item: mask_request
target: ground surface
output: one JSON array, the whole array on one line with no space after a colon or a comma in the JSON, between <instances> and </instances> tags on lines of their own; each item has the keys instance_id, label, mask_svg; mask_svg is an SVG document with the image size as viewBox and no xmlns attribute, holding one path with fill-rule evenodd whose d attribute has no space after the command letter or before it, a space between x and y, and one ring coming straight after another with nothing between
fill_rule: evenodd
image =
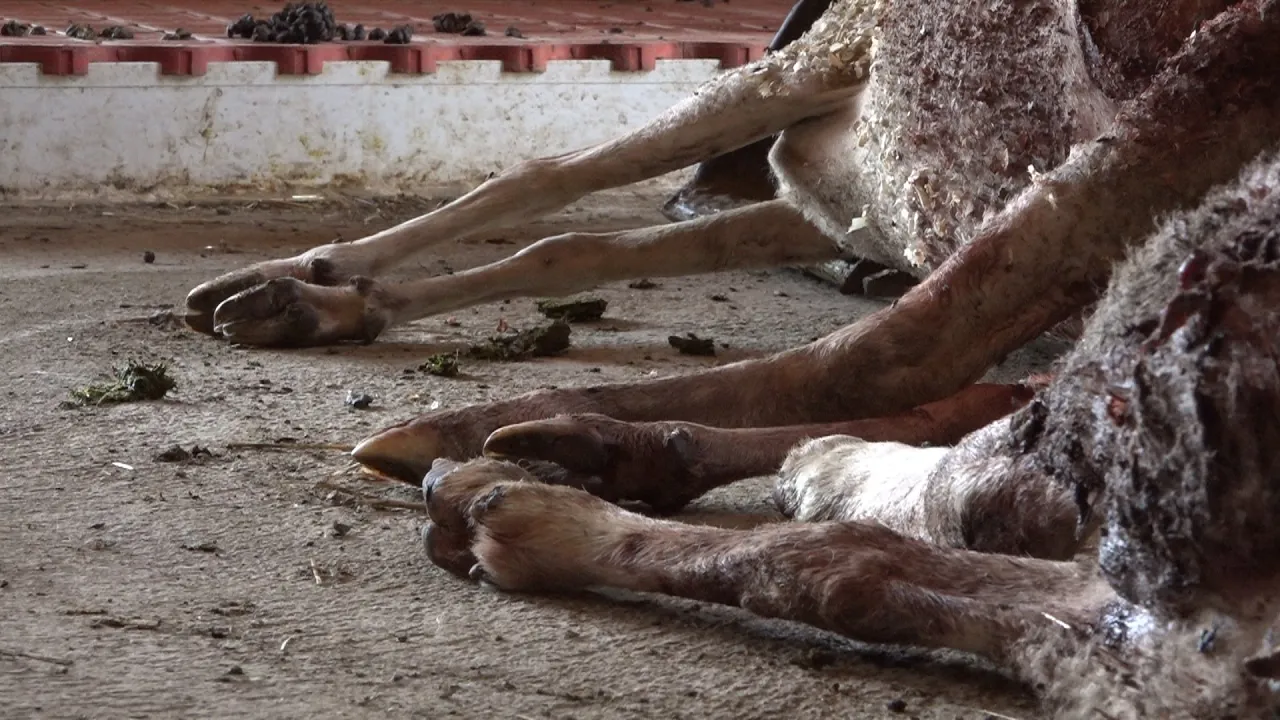
<instances>
[{"instance_id":1,"label":"ground surface","mask_svg":"<svg viewBox=\"0 0 1280 720\"><path fill-rule=\"evenodd\" d=\"M545 385L582 384L683 372L712 363L778 350L825 333L874 306L787 271L659 281L657 289L603 288L610 307L603 323L574 329L574 349L561 359L505 365L466 363L458 380L410 373L427 355L487 337L502 318L520 328L537 320L531 299L478 308L392 330L373 346L286 352L238 349L148 317L167 310L198 282L260 258L291 254L323 241L361 236L422 210L422 202L376 206L353 201L343 205L0 209L0 625L0 693L6 718L49 717L674 717L874 717L971 718L1036 715L1016 685L959 659L867 648L789 624L755 620L735 610L645 598L503 596L459 581L428 564L419 546L420 517L408 511L377 511L333 502L318 480L358 483L341 453L228 449L228 443L281 440L351 443L387 425L431 409L505 397ZM442 272L497 258L546 233L657 222L658 194L609 195L494 242L450 243L400 274ZM129 357L167 360L180 385L166 401L89 409L60 409L68 391ZM742 484L704 499L696 508L704 521L769 516L762 481ZM665 343L666 335L691 330L730 345L717 360L678 357ZM175 444L208 446L216 456L187 464L161 463L154 456ZM344 407L347 390L371 392L378 400L367 412ZM1018 375L1029 360L1025 353L1005 364L1004 375ZM374 486L373 492L415 500L408 491ZM895 699L906 703L902 715L887 709Z\"/></svg>"}]
</instances>

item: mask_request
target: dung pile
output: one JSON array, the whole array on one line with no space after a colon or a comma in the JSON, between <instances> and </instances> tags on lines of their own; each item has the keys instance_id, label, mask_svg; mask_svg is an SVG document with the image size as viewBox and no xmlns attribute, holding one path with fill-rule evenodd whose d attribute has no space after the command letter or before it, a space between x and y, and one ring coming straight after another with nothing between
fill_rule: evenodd
<instances>
[{"instance_id":1,"label":"dung pile","mask_svg":"<svg viewBox=\"0 0 1280 720\"><path fill-rule=\"evenodd\" d=\"M249 39L259 42L272 42L296 44L312 44L332 41L336 35L337 22L332 11L325 2L311 3L287 3L282 10L274 14L268 19L256 19L250 14L245 14L228 26L227 37Z\"/></svg>"},{"instance_id":2,"label":"dung pile","mask_svg":"<svg viewBox=\"0 0 1280 720\"><path fill-rule=\"evenodd\" d=\"M378 28L368 29L358 24L353 27L338 23L332 9L324 1L311 3L287 3L282 10L272 15L269 19L257 18L247 13L230 24L227 29L227 37L247 39L257 42L291 44L313 44L336 41L361 41L366 40L382 41L388 44L407 44L413 36L413 26L404 25L387 30Z\"/></svg>"}]
</instances>

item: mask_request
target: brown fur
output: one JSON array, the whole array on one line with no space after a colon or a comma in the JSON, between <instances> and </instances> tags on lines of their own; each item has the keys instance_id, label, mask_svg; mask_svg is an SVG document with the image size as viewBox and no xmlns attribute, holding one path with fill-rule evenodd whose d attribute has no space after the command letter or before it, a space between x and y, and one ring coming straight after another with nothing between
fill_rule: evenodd
<instances>
[{"instance_id":1,"label":"brown fur","mask_svg":"<svg viewBox=\"0 0 1280 720\"><path fill-rule=\"evenodd\" d=\"M1277 619L1280 468L1268 440L1280 432L1280 311L1280 158L1269 157L1192 212L1173 217L1122 267L1077 347L1036 403L968 438L936 461L928 482L969 489L956 500L850 506L868 486L832 483L849 465L822 465L807 482L840 495L847 514L812 524L785 524L744 531L697 527L638 516L576 489L540 484L517 466L480 460L428 477L429 554L439 565L508 590L560 590L608 586L736 605L757 614L800 621L869 642L952 648L980 655L1002 664L1038 690L1058 717L1260 717L1280 707L1280 697L1248 669L1251 655L1272 652L1261 631ZM1032 471L1060 458L1070 431L1085 425L1099 447L1051 473L1008 473L1010 465ZM1016 556L1069 557L1097 525L1089 516L1102 518L1102 548L1072 562ZM1081 487L1083 518L1062 512L1072 494L1059 491L1049 503L1038 492ZM962 530L949 536L919 514L950 510ZM820 451L812 462L821 465L839 454ZM1118 412L1112 400L1123 390L1128 404ZM896 472L890 460L878 471Z\"/></svg>"},{"instance_id":2,"label":"brown fur","mask_svg":"<svg viewBox=\"0 0 1280 720\"><path fill-rule=\"evenodd\" d=\"M939 4L925 0L838 0L805 37L746 69L730 72L646 127L595 148L522 164L433 213L366 239L248 268L199 287L188 298L195 326L242 342L301 345L371 338L388 325L467 304L524 294L555 294L626 277L818 261L847 250L926 277L897 303L810 345L767 358L652 382L557 390L422 417L364 441L353 454L366 465L414 483L426 475L433 520L428 553L440 564L508 589L562 589L604 584L695 597L807 622L869 641L955 648L991 657L1045 688L1050 706L1072 716L1100 706L1114 716L1206 717L1225 707L1252 718L1272 701L1243 661L1265 647L1257 630L1272 621L1280 564L1274 444L1280 437L1274 229L1280 221L1280 170L1269 155L1237 182L1242 168L1280 142L1280 0L1124 0L1114 3L1031 0ZM1091 306L1125 257L1130 257L1055 380L1029 406L968 436L949 452L844 438L814 440L788 459L776 497L797 518L829 521L744 532L694 528L627 513L597 497L637 497L669 510L731 475L778 459L779 446L834 423L903 417L963 391L1006 353ZM447 239L470 236L549 212L585 194L678 169L781 132L771 158L783 198L668 227L549 238L498 264L398 287L363 279ZM543 486L513 464L438 462L476 457L492 436L495 453L545 460L551 443L596 475ZM1224 634L1217 652L1191 652L1184 643L1211 615ZM1009 411L997 403L976 403L949 424L979 426ZM735 466L726 457L753 438L775 442ZM895 420L846 430L873 436L912 428ZM708 463L684 488L662 493L701 462ZM907 470L885 470L891 456Z\"/></svg>"}]
</instances>

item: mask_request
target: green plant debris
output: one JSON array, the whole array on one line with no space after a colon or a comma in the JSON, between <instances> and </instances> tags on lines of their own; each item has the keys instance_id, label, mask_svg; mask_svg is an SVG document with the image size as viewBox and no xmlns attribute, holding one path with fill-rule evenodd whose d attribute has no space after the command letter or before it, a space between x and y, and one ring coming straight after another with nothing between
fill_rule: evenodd
<instances>
[{"instance_id":1,"label":"green plant debris","mask_svg":"<svg viewBox=\"0 0 1280 720\"><path fill-rule=\"evenodd\" d=\"M481 343L472 346L467 350L470 357L483 360L512 361L535 357L545 357L558 355L569 349L571 329L564 320L557 320L550 324L537 326L526 330L508 332L493 336Z\"/></svg>"},{"instance_id":2,"label":"green plant debris","mask_svg":"<svg viewBox=\"0 0 1280 720\"><path fill-rule=\"evenodd\" d=\"M449 378L458 377L460 370L458 354L454 353L440 353L428 357L425 362L418 366L419 371L432 375Z\"/></svg>"},{"instance_id":3,"label":"green plant debris","mask_svg":"<svg viewBox=\"0 0 1280 720\"><path fill-rule=\"evenodd\" d=\"M560 319L570 323L589 322L599 320L607 308L607 301L599 298L581 298L567 301L555 300L542 300L537 302L537 309L544 316L551 319Z\"/></svg>"},{"instance_id":4,"label":"green plant debris","mask_svg":"<svg viewBox=\"0 0 1280 720\"><path fill-rule=\"evenodd\" d=\"M112 372L103 382L91 384L71 391L71 397L75 404L87 406L163 399L176 386L176 382L168 373L168 369L165 363L148 364L130 360L122 367L113 367Z\"/></svg>"},{"instance_id":5,"label":"green plant debris","mask_svg":"<svg viewBox=\"0 0 1280 720\"><path fill-rule=\"evenodd\" d=\"M713 339L699 337L693 333L687 333L683 336L669 336L668 343L681 354L697 356L715 356L715 344Z\"/></svg>"}]
</instances>

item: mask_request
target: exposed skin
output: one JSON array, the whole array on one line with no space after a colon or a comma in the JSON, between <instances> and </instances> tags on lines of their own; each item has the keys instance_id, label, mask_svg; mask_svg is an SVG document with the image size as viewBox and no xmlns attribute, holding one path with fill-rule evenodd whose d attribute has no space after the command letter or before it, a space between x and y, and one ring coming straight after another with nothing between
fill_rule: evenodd
<instances>
[{"instance_id":1,"label":"exposed skin","mask_svg":"<svg viewBox=\"0 0 1280 720\"><path fill-rule=\"evenodd\" d=\"M1265 631L1280 618L1280 464L1280 277L1280 158L1269 154L1237 183L1212 194L1195 211L1171 218L1122 268L1062 370L1029 406L967 437L954 448L923 449L863 440L852 461L818 469L799 489L836 495L844 507L870 501L827 522L775 524L749 530L701 527L638 515L576 488L543 484L515 465L500 461L438 462L426 479L424 493L432 521L423 534L431 561L453 573L509 591L540 592L612 587L739 606L753 613L803 622L863 641L960 650L999 663L1043 693L1047 710L1060 717L1262 718L1280 709L1280 696L1267 686L1280 664ZM847 483L861 462L877 467L880 477L903 467L867 456L896 446L912 454L938 453L915 479L948 481L954 502L886 502L876 487ZM1028 545L1023 525L1077 538L1075 550L1084 549L1099 525L1104 531L1099 549L1074 560L1042 560L1054 545ZM946 538L919 511L952 507L1004 531ZM1006 496L993 513L992 498L1002 490L1058 489L1051 504L1033 491ZM787 462L829 463L830 451L806 459L803 446ZM899 497L914 493L911 476L892 488ZM1071 510L1046 517L1047 504ZM1202 632L1211 628L1216 639L1205 647Z\"/></svg>"},{"instance_id":2,"label":"exposed skin","mask_svg":"<svg viewBox=\"0 0 1280 720\"><path fill-rule=\"evenodd\" d=\"M551 295L625 277L816 261L848 251L925 279L892 306L806 346L769 357L659 381L556 390L422 417L364 440L352 453L361 463L425 487L432 519L427 553L439 565L508 590L571 590L600 585L693 597L808 623L864 640L953 648L991 658L1044 689L1049 707L1065 716L1158 717L1259 717L1274 703L1258 680L1277 665L1261 630L1274 622L1280 579L1280 471L1273 448L1280 439L1280 269L1280 167L1266 152L1280 142L1280 0L964 3L837 1L807 35L753 66L723 76L649 126L599 147L520 165L444 208L369 238L255 266L196 288L188 299L197 325L249 344L308 344L371 339L387 325L466 304L522 294ZM781 199L662 228L548 239L494 266L394 287L363 279L446 240L476 235L551 211L593 190L622 185L702 161L780 132L770 157ZM950 450L874 441L921 438L894 416L956 396L1004 355L1097 302L1117 262L1131 254L1056 379L1025 408L970 434ZM668 510L700 491L670 425L696 439L694 465L742 452L741 466L704 473L714 479L782 463L775 500L800 523L747 531L695 528L631 513L602 499L641 499ZM454 464L481 454L489 451L523 459L553 459L596 475L594 480L542 485L517 465L491 461ZM816 438L781 460L780 445L814 435L814 425L884 420L845 428L867 437ZM989 423L1000 404L977 403L949 418L952 429ZM1200 653L1190 641L1207 621L1223 628L1219 650ZM1263 162L1237 183L1242 168L1262 155Z\"/></svg>"},{"instance_id":3,"label":"exposed skin","mask_svg":"<svg viewBox=\"0 0 1280 720\"><path fill-rule=\"evenodd\" d=\"M1276 96L1263 58L1280 55L1275 47L1260 47L1256 37L1277 18L1250 6L1206 24L1140 95L1126 105L1103 139L1085 145L982 226L977 238L893 306L807 346L769 357L664 380L540 392L507 401L427 415L364 440L354 454L372 467L396 468L405 480L416 481L437 457L462 459L478 455L488 435L501 427L562 414L596 413L627 421L685 421L720 427L752 427L831 422L892 414L956 393L1004 355L1083 307L1105 281L1112 265L1162 211L1193 200L1216 181L1225 180L1280 133Z\"/></svg>"},{"instance_id":4,"label":"exposed skin","mask_svg":"<svg viewBox=\"0 0 1280 720\"><path fill-rule=\"evenodd\" d=\"M659 513L672 513L712 489L740 480L774 473L796 445L808 439L847 434L869 441L904 443L912 445L950 445L979 428L1022 407L1034 394L1030 387L975 384L952 397L920 407L901 415L836 423L762 428L727 429L682 422L627 423L601 415L570 415L502 427L487 438L483 450L485 456L550 462L570 472L597 496L613 501L642 501ZM391 468L378 468L382 473L394 476Z\"/></svg>"}]
</instances>

